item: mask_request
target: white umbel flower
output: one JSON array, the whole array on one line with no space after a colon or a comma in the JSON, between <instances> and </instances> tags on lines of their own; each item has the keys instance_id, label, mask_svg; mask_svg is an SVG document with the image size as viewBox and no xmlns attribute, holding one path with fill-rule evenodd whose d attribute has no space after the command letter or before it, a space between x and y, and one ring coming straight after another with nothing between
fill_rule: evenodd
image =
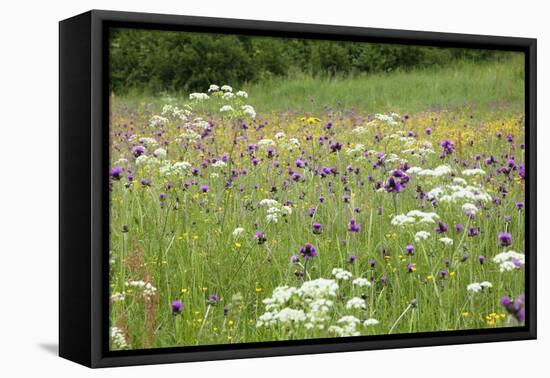
<instances>
[{"instance_id":1,"label":"white umbel flower","mask_svg":"<svg viewBox=\"0 0 550 378\"><path fill-rule=\"evenodd\" d=\"M378 323L380 322L376 319L372 318L368 319L367 319L363 322L363 326L372 326L380 324Z\"/></svg>"},{"instance_id":2,"label":"white umbel flower","mask_svg":"<svg viewBox=\"0 0 550 378\"><path fill-rule=\"evenodd\" d=\"M391 224L395 226L401 226L409 224L412 224L416 222L416 219L412 217L408 216L404 214L400 214L393 217L392 221L391 219Z\"/></svg>"},{"instance_id":3,"label":"white umbel flower","mask_svg":"<svg viewBox=\"0 0 550 378\"><path fill-rule=\"evenodd\" d=\"M234 111L233 107L230 105L225 105L221 107L219 111L223 113L226 112L230 112Z\"/></svg>"},{"instance_id":4,"label":"white umbel flower","mask_svg":"<svg viewBox=\"0 0 550 378\"><path fill-rule=\"evenodd\" d=\"M233 230L232 235L234 237L239 237L243 234L244 230L244 228L242 227L238 227Z\"/></svg>"},{"instance_id":5,"label":"white umbel flower","mask_svg":"<svg viewBox=\"0 0 550 378\"><path fill-rule=\"evenodd\" d=\"M468 285L467 286L467 291L475 293L480 292L483 288L480 284L476 282L477 283L471 283Z\"/></svg>"},{"instance_id":6,"label":"white umbel flower","mask_svg":"<svg viewBox=\"0 0 550 378\"><path fill-rule=\"evenodd\" d=\"M462 174L465 176L481 175L485 175L487 173L482 169L477 168L475 169L467 169L462 171Z\"/></svg>"},{"instance_id":7,"label":"white umbel flower","mask_svg":"<svg viewBox=\"0 0 550 378\"><path fill-rule=\"evenodd\" d=\"M470 203L466 203L462 205L462 209L467 215L472 214L476 214L479 210L476 205Z\"/></svg>"},{"instance_id":8,"label":"white umbel flower","mask_svg":"<svg viewBox=\"0 0 550 378\"><path fill-rule=\"evenodd\" d=\"M430 232L424 231L420 231L415 234L415 241L419 242L419 241L428 239L431 235Z\"/></svg>"},{"instance_id":9,"label":"white umbel flower","mask_svg":"<svg viewBox=\"0 0 550 378\"><path fill-rule=\"evenodd\" d=\"M347 301L346 305L346 309L365 309L366 307L365 300L361 298L357 297L355 297Z\"/></svg>"},{"instance_id":10,"label":"white umbel flower","mask_svg":"<svg viewBox=\"0 0 550 378\"><path fill-rule=\"evenodd\" d=\"M334 268L332 271L332 275L337 279L346 281L351 279L352 277L352 273L343 269L339 268Z\"/></svg>"},{"instance_id":11,"label":"white umbel flower","mask_svg":"<svg viewBox=\"0 0 550 378\"><path fill-rule=\"evenodd\" d=\"M252 118L255 118L256 116L256 112L254 108L250 105L244 105L240 107L244 114L245 114Z\"/></svg>"},{"instance_id":12,"label":"white umbel flower","mask_svg":"<svg viewBox=\"0 0 550 378\"><path fill-rule=\"evenodd\" d=\"M200 101L209 99L209 96L205 93L192 93L189 95L189 99L192 100L198 100Z\"/></svg>"},{"instance_id":13,"label":"white umbel flower","mask_svg":"<svg viewBox=\"0 0 550 378\"><path fill-rule=\"evenodd\" d=\"M443 237L438 240L444 244L444 245L448 246L452 246L454 242L453 239L447 237Z\"/></svg>"},{"instance_id":14,"label":"white umbel flower","mask_svg":"<svg viewBox=\"0 0 550 378\"><path fill-rule=\"evenodd\" d=\"M353 285L360 287L369 287L372 285L370 281L368 279L361 277L354 279L352 282Z\"/></svg>"},{"instance_id":15,"label":"white umbel flower","mask_svg":"<svg viewBox=\"0 0 550 378\"><path fill-rule=\"evenodd\" d=\"M157 148L153 153L154 156L160 159L164 159L167 155L167 151L163 148Z\"/></svg>"},{"instance_id":16,"label":"white umbel flower","mask_svg":"<svg viewBox=\"0 0 550 378\"><path fill-rule=\"evenodd\" d=\"M512 251L503 252L498 254L493 258L493 262L499 264L499 268L500 272L504 272L511 271L521 268L525 263L525 254L517 252L510 250Z\"/></svg>"},{"instance_id":17,"label":"white umbel flower","mask_svg":"<svg viewBox=\"0 0 550 378\"><path fill-rule=\"evenodd\" d=\"M128 346L123 332L120 328L113 326L114 327L110 327L110 338L113 344L116 349L126 349Z\"/></svg>"},{"instance_id":18,"label":"white umbel flower","mask_svg":"<svg viewBox=\"0 0 550 378\"><path fill-rule=\"evenodd\" d=\"M282 310L278 312L275 316L281 323L286 324L306 321L306 317L304 311L300 309L284 308Z\"/></svg>"}]
</instances>

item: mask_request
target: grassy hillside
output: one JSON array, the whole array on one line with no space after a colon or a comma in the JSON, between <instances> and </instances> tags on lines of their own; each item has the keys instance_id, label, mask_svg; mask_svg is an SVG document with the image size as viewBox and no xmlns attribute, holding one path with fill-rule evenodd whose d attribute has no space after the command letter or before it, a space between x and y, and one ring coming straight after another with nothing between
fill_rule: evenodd
<instances>
[{"instance_id":1,"label":"grassy hillside","mask_svg":"<svg viewBox=\"0 0 550 378\"><path fill-rule=\"evenodd\" d=\"M495 107L504 107L511 112L523 111L524 98L523 87L524 83L523 60L520 56L507 61L478 64L464 61L445 68L422 69L405 72L366 75L353 78L317 78L298 73L289 78L276 78L266 82L245 84L243 88L251 95L249 103L262 113L286 111L301 112L321 112L326 106L372 112L382 112L393 111L407 113L438 109L455 109L466 106L469 110L472 105L479 110L490 110ZM163 97L155 97L134 92L123 97L122 102L135 103L147 103L158 105L166 103L166 97L173 97L177 102L186 100L188 94L171 93Z\"/></svg>"}]
</instances>

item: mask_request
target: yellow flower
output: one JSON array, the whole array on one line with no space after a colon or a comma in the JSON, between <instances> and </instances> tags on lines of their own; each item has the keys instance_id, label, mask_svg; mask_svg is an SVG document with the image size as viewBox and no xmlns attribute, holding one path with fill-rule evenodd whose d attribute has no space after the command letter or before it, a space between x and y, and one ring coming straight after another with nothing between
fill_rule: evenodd
<instances>
[{"instance_id":1,"label":"yellow flower","mask_svg":"<svg viewBox=\"0 0 550 378\"><path fill-rule=\"evenodd\" d=\"M199 238L199 236L198 235L194 235L193 238L193 240L198 240Z\"/></svg>"},{"instance_id":2,"label":"yellow flower","mask_svg":"<svg viewBox=\"0 0 550 378\"><path fill-rule=\"evenodd\" d=\"M184 294L188 292L188 289L186 288L182 288L181 291L181 293L185 293Z\"/></svg>"},{"instance_id":3,"label":"yellow flower","mask_svg":"<svg viewBox=\"0 0 550 378\"><path fill-rule=\"evenodd\" d=\"M241 247L241 243L236 242L235 244L235 248L240 249Z\"/></svg>"},{"instance_id":4,"label":"yellow flower","mask_svg":"<svg viewBox=\"0 0 550 378\"><path fill-rule=\"evenodd\" d=\"M463 311L465 312L462 312L462 316L465 317L467 317L471 314L467 311Z\"/></svg>"},{"instance_id":5,"label":"yellow flower","mask_svg":"<svg viewBox=\"0 0 550 378\"><path fill-rule=\"evenodd\" d=\"M262 288L258 287L255 289L256 293L260 293L262 290Z\"/></svg>"},{"instance_id":6,"label":"yellow flower","mask_svg":"<svg viewBox=\"0 0 550 378\"><path fill-rule=\"evenodd\" d=\"M234 325L234 321L233 320L229 320L228 322L228 326L231 327Z\"/></svg>"},{"instance_id":7,"label":"yellow flower","mask_svg":"<svg viewBox=\"0 0 550 378\"><path fill-rule=\"evenodd\" d=\"M428 275L427 278L429 280L433 280L433 275Z\"/></svg>"}]
</instances>

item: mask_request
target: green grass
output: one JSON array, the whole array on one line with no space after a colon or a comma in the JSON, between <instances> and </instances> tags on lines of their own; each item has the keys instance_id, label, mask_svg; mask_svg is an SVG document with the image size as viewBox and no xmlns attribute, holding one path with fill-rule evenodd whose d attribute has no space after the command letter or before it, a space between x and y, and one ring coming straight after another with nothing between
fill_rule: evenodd
<instances>
[{"instance_id":1,"label":"green grass","mask_svg":"<svg viewBox=\"0 0 550 378\"><path fill-rule=\"evenodd\" d=\"M406 72L367 75L355 78L318 79L299 74L293 79L276 79L268 83L246 86L252 99L251 103L259 109L268 109L276 111L303 111L318 112L326 105L343 109L354 108L374 112L384 112L393 111L405 113L412 113L431 109L454 108L473 103L480 108L487 109L496 106L508 105L514 111L523 110L523 90L524 81L522 62L519 58L504 62L479 64L468 62L462 62L446 68L436 68Z\"/></svg>"},{"instance_id":2,"label":"green grass","mask_svg":"<svg viewBox=\"0 0 550 378\"><path fill-rule=\"evenodd\" d=\"M433 109L445 109L468 108L474 105L480 110L490 110L494 108L502 108L506 111L515 112L523 111L524 103L524 81L523 58L519 56L502 61L477 63L466 61L460 61L450 66L441 68L418 69L413 71L366 75L347 78L318 78L298 73L289 78L277 78L259 83L244 84L243 89L250 94L250 104L262 113L277 112L321 112L326 105L336 109L351 109L372 112L390 112L413 113ZM164 101L162 96L153 96L134 92L122 97L132 103L143 101L158 103ZM187 94L172 93L168 95L181 101L187 98Z\"/></svg>"}]
</instances>

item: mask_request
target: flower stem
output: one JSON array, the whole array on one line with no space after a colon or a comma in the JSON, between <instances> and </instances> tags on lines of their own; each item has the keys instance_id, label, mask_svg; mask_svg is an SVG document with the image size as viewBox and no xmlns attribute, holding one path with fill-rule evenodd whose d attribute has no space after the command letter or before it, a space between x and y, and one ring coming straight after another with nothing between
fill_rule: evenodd
<instances>
[{"instance_id":1,"label":"flower stem","mask_svg":"<svg viewBox=\"0 0 550 378\"><path fill-rule=\"evenodd\" d=\"M389 331L388 334L391 334L394 329L400 321L402 319L412 306L410 303L403 312L397 319L392 326Z\"/></svg>"}]
</instances>

